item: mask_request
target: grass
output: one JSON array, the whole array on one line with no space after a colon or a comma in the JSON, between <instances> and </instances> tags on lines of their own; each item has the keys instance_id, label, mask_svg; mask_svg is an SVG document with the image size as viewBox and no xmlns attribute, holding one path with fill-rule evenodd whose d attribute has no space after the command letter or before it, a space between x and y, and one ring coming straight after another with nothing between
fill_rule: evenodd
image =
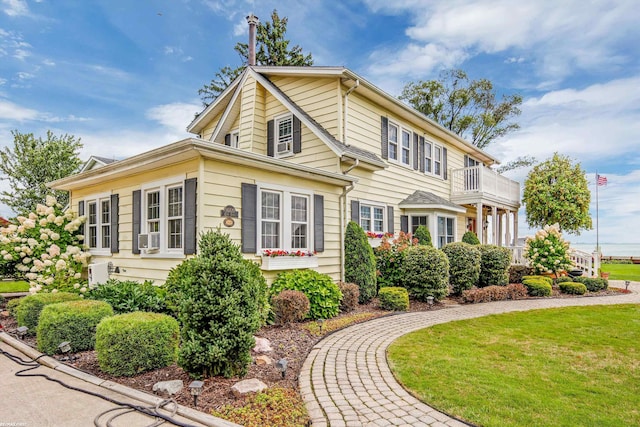
<instances>
[{"instance_id":1,"label":"grass","mask_svg":"<svg viewBox=\"0 0 640 427\"><path fill-rule=\"evenodd\" d=\"M601 264L601 270L604 272L609 272L610 274L609 279L614 280L627 280L640 282L640 264Z\"/></svg>"},{"instance_id":2,"label":"grass","mask_svg":"<svg viewBox=\"0 0 640 427\"><path fill-rule=\"evenodd\" d=\"M393 343L388 352L390 364L398 380L423 401L438 409L482 426L603 426L640 425L640 305L575 307L504 314L434 326L404 336Z\"/></svg>"},{"instance_id":3,"label":"grass","mask_svg":"<svg viewBox=\"0 0 640 427\"><path fill-rule=\"evenodd\" d=\"M22 281L0 281L0 293L28 292L29 288L29 283Z\"/></svg>"}]
</instances>

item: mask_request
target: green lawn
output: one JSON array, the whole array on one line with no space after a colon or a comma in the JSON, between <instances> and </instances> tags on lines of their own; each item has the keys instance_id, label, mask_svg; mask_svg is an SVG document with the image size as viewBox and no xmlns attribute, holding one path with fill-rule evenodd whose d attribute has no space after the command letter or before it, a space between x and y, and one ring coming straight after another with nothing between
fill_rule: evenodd
<instances>
[{"instance_id":1,"label":"green lawn","mask_svg":"<svg viewBox=\"0 0 640 427\"><path fill-rule=\"evenodd\" d=\"M431 406L483 426L615 426L640 425L640 305L576 307L504 314L439 325L403 336L389 347L388 357L393 371L400 382Z\"/></svg>"},{"instance_id":2,"label":"green lawn","mask_svg":"<svg viewBox=\"0 0 640 427\"><path fill-rule=\"evenodd\" d=\"M29 288L29 283L22 281L0 281L0 293L28 292Z\"/></svg>"},{"instance_id":3,"label":"green lawn","mask_svg":"<svg viewBox=\"0 0 640 427\"><path fill-rule=\"evenodd\" d=\"M610 274L609 279L614 280L627 280L640 282L640 264L601 264L601 270L604 272L609 272Z\"/></svg>"}]
</instances>

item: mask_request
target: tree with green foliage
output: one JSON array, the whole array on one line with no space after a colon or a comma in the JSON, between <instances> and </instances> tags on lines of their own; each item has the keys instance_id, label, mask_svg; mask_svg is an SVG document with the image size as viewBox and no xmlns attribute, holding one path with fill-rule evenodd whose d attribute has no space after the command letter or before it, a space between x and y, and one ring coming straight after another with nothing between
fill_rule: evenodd
<instances>
[{"instance_id":1,"label":"tree with green foliage","mask_svg":"<svg viewBox=\"0 0 640 427\"><path fill-rule=\"evenodd\" d=\"M569 157L555 153L553 157L534 167L527 176L524 185L523 202L526 208L526 220L531 228L542 228L546 225L559 224L561 232L579 235L581 230L592 229L592 221L589 212L590 199L591 195L585 174L579 163L573 164Z\"/></svg>"},{"instance_id":2,"label":"tree with green foliage","mask_svg":"<svg viewBox=\"0 0 640 427\"><path fill-rule=\"evenodd\" d=\"M512 122L513 118L521 113L519 107L522 103L522 96L518 94L503 96L501 101L496 100L496 93L492 82L487 79L470 80L465 71L459 70L443 70L438 80L411 82L404 86L400 99L406 101L414 108L453 132L466 139L479 148L484 148L498 138L520 128L519 124Z\"/></svg>"},{"instance_id":3,"label":"tree with green foliage","mask_svg":"<svg viewBox=\"0 0 640 427\"><path fill-rule=\"evenodd\" d=\"M80 139L68 134L57 136L48 130L45 141L40 137L36 138L33 133L23 134L16 130L11 132L14 138L13 147L6 146L0 152L0 171L3 175L0 179L9 182L10 191L3 190L0 194L0 201L9 207L18 214L25 214L35 210L38 204L44 204L47 195L53 195L61 205L65 205L69 202L68 192L52 190L46 187L46 183L66 177L76 172L82 163L79 157L79 151L82 147Z\"/></svg>"},{"instance_id":4,"label":"tree with green foliage","mask_svg":"<svg viewBox=\"0 0 640 427\"><path fill-rule=\"evenodd\" d=\"M345 234L345 281L349 283L354 283L358 285L360 291L359 300L360 303L368 303L376 294L377 289L376 278L376 259L372 248L368 242L368 238L363 230L357 223L350 221L347 226Z\"/></svg>"},{"instance_id":5,"label":"tree with green foliage","mask_svg":"<svg viewBox=\"0 0 640 427\"><path fill-rule=\"evenodd\" d=\"M280 18L275 8L271 15L271 22L258 23L256 29L256 64L264 66L310 66L314 64L311 54L304 54L301 47L297 45L289 47L290 41L285 38L288 21L287 17ZM215 78L201 88L198 92L204 104L206 105L216 99L219 94L232 82L239 76L248 64L249 48L247 43L237 43L234 48L242 60L242 64L238 67L224 66L216 73Z\"/></svg>"},{"instance_id":6,"label":"tree with green foliage","mask_svg":"<svg viewBox=\"0 0 640 427\"><path fill-rule=\"evenodd\" d=\"M433 246L431 237L430 232L426 226L422 225L421 225L419 226L418 226L415 232L413 237L417 239L419 245Z\"/></svg>"}]
</instances>

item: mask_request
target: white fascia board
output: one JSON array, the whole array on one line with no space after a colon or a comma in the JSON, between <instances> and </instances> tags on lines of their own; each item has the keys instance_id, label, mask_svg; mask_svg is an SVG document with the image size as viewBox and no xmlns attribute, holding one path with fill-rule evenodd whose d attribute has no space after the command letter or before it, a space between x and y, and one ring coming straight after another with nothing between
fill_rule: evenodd
<instances>
[{"instance_id":1,"label":"white fascia board","mask_svg":"<svg viewBox=\"0 0 640 427\"><path fill-rule=\"evenodd\" d=\"M243 72L242 79L236 87L235 91L226 107L224 112L209 140L213 143L217 139L221 130L229 117L234 105L238 100L240 93L241 93L248 74Z\"/></svg>"},{"instance_id":2,"label":"white fascia board","mask_svg":"<svg viewBox=\"0 0 640 427\"><path fill-rule=\"evenodd\" d=\"M436 204L402 204L398 206L402 209L406 209L437 210L442 210L461 213L465 213L468 211L462 207L457 208L452 206Z\"/></svg>"}]
</instances>

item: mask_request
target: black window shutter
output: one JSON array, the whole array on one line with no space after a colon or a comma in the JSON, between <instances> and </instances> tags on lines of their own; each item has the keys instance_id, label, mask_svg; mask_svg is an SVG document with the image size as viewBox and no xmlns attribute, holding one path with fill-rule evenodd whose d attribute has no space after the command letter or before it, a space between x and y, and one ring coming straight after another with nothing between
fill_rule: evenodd
<instances>
[{"instance_id":1,"label":"black window shutter","mask_svg":"<svg viewBox=\"0 0 640 427\"><path fill-rule=\"evenodd\" d=\"M324 252L324 197L321 195L314 195L314 250L317 252Z\"/></svg>"},{"instance_id":2,"label":"black window shutter","mask_svg":"<svg viewBox=\"0 0 640 427\"><path fill-rule=\"evenodd\" d=\"M257 238L256 234L257 228L257 186L254 184L242 183L241 188L242 195L241 198L241 205L242 215L241 222L242 226L241 235L241 249L243 253L257 253Z\"/></svg>"},{"instance_id":3,"label":"black window shutter","mask_svg":"<svg viewBox=\"0 0 640 427\"><path fill-rule=\"evenodd\" d=\"M405 233L408 233L409 228L408 225L409 224L408 217L407 215L401 215L400 217L401 231Z\"/></svg>"},{"instance_id":4,"label":"black window shutter","mask_svg":"<svg viewBox=\"0 0 640 427\"><path fill-rule=\"evenodd\" d=\"M359 225L360 225L359 221L360 217L360 205L359 201L353 200L351 202L351 220L355 222Z\"/></svg>"},{"instance_id":5,"label":"black window shutter","mask_svg":"<svg viewBox=\"0 0 640 427\"><path fill-rule=\"evenodd\" d=\"M417 134L413 132L413 158L414 156L413 163L413 169L418 171L419 167L419 139Z\"/></svg>"},{"instance_id":6,"label":"black window shutter","mask_svg":"<svg viewBox=\"0 0 640 427\"><path fill-rule=\"evenodd\" d=\"M132 235L132 254L140 254L140 250L138 246L138 236L141 230L141 190L137 190L132 192Z\"/></svg>"},{"instance_id":7,"label":"black window shutter","mask_svg":"<svg viewBox=\"0 0 640 427\"><path fill-rule=\"evenodd\" d=\"M469 167L469 157L470 156L466 155L464 157L464 168Z\"/></svg>"},{"instance_id":8,"label":"black window shutter","mask_svg":"<svg viewBox=\"0 0 640 427\"><path fill-rule=\"evenodd\" d=\"M267 122L267 155L271 157L274 157L274 120L271 120Z\"/></svg>"},{"instance_id":9,"label":"black window shutter","mask_svg":"<svg viewBox=\"0 0 640 427\"><path fill-rule=\"evenodd\" d=\"M231 144L231 133L230 135L229 133L225 135L225 139L224 141L226 142L224 142L226 146L230 146Z\"/></svg>"},{"instance_id":10,"label":"black window shutter","mask_svg":"<svg viewBox=\"0 0 640 427\"><path fill-rule=\"evenodd\" d=\"M394 233L395 232L394 227L394 210L393 206L388 206L387 209L388 230L386 230L390 233Z\"/></svg>"},{"instance_id":11,"label":"black window shutter","mask_svg":"<svg viewBox=\"0 0 640 427\"><path fill-rule=\"evenodd\" d=\"M445 148L444 147L442 151L443 155L442 163L443 171L443 179L446 180L448 179L448 175L447 156L447 149Z\"/></svg>"},{"instance_id":12,"label":"black window shutter","mask_svg":"<svg viewBox=\"0 0 640 427\"><path fill-rule=\"evenodd\" d=\"M419 139L418 149L419 165L419 170L422 172L426 171L425 170L425 142L424 137L420 136Z\"/></svg>"},{"instance_id":13,"label":"black window shutter","mask_svg":"<svg viewBox=\"0 0 640 427\"><path fill-rule=\"evenodd\" d=\"M301 144L301 123L299 119L294 115L293 118L293 152L295 153L299 153L302 151Z\"/></svg>"},{"instance_id":14,"label":"black window shutter","mask_svg":"<svg viewBox=\"0 0 640 427\"><path fill-rule=\"evenodd\" d=\"M79 201L78 204L78 215L79 217L84 215L85 211L85 202L83 201ZM82 224L79 229L79 233L80 235L84 235L85 234L84 231L85 229L84 224Z\"/></svg>"},{"instance_id":15,"label":"black window shutter","mask_svg":"<svg viewBox=\"0 0 640 427\"><path fill-rule=\"evenodd\" d=\"M184 217L184 255L196 254L197 228L196 218L197 206L197 178L191 178L184 181L184 204L185 208Z\"/></svg>"},{"instance_id":16,"label":"black window shutter","mask_svg":"<svg viewBox=\"0 0 640 427\"><path fill-rule=\"evenodd\" d=\"M110 219L111 233L111 238L110 247L111 253L119 253L119 194L112 194L110 198L110 203L111 215Z\"/></svg>"},{"instance_id":17,"label":"black window shutter","mask_svg":"<svg viewBox=\"0 0 640 427\"><path fill-rule=\"evenodd\" d=\"M381 119L381 155L383 159L388 159L388 118L383 116Z\"/></svg>"}]
</instances>

